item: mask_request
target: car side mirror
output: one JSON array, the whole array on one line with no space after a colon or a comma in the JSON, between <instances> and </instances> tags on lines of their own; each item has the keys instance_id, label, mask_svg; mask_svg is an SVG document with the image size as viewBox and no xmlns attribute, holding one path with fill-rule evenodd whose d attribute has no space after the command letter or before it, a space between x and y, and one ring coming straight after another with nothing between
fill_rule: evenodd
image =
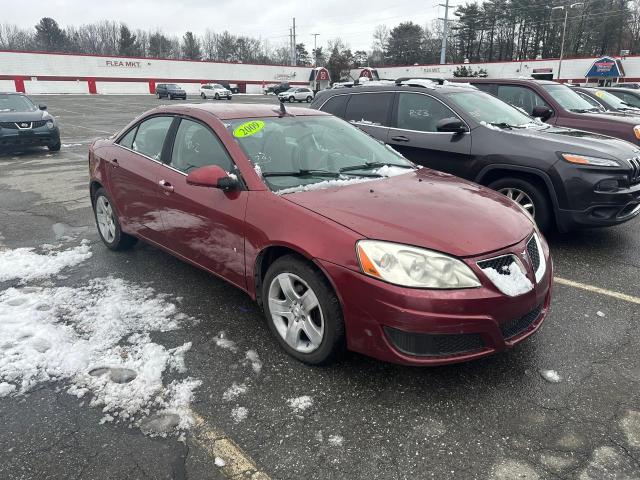
<instances>
[{"instance_id":1,"label":"car side mirror","mask_svg":"<svg viewBox=\"0 0 640 480\"><path fill-rule=\"evenodd\" d=\"M534 117L539 118L543 121L545 121L549 119L553 115L553 111L549 108L545 106L540 105L533 108L532 113L531 115Z\"/></svg>"},{"instance_id":2,"label":"car side mirror","mask_svg":"<svg viewBox=\"0 0 640 480\"><path fill-rule=\"evenodd\" d=\"M186 179L188 185L216 188L226 191L237 189L239 185L239 181L231 176L218 165L211 165L207 166L201 167L189 172Z\"/></svg>"},{"instance_id":3,"label":"car side mirror","mask_svg":"<svg viewBox=\"0 0 640 480\"><path fill-rule=\"evenodd\" d=\"M460 119L453 117L439 120L436 125L436 129L438 132L461 133L467 132L468 130L467 126Z\"/></svg>"},{"instance_id":4,"label":"car side mirror","mask_svg":"<svg viewBox=\"0 0 640 480\"><path fill-rule=\"evenodd\" d=\"M47 105L45 104L40 104L39 103L38 108L43 111L47 110Z\"/></svg>"}]
</instances>

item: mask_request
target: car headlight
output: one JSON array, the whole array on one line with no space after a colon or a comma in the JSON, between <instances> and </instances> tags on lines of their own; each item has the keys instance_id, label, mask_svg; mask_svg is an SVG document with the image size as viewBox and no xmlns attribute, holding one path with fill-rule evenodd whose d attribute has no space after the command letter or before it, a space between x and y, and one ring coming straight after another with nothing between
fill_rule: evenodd
<instances>
[{"instance_id":1,"label":"car headlight","mask_svg":"<svg viewBox=\"0 0 640 480\"><path fill-rule=\"evenodd\" d=\"M53 129L55 127L55 123L54 120L50 119L46 121L46 125L48 129Z\"/></svg>"},{"instance_id":2,"label":"car headlight","mask_svg":"<svg viewBox=\"0 0 640 480\"><path fill-rule=\"evenodd\" d=\"M610 167L619 167L621 166L618 162L614 160L596 157L587 156L583 155L566 153L562 153L561 156L563 159L571 163L583 165L599 166Z\"/></svg>"},{"instance_id":3,"label":"car headlight","mask_svg":"<svg viewBox=\"0 0 640 480\"><path fill-rule=\"evenodd\" d=\"M634 131L635 137L640 140L640 125L635 125L633 129Z\"/></svg>"},{"instance_id":4,"label":"car headlight","mask_svg":"<svg viewBox=\"0 0 640 480\"><path fill-rule=\"evenodd\" d=\"M437 289L450 289L479 287L480 283L477 277L469 267L461 261L441 253L429 250L406 245L374 240L360 240L356 246L358 258L362 272L368 275L400 286Z\"/></svg>"}]
</instances>

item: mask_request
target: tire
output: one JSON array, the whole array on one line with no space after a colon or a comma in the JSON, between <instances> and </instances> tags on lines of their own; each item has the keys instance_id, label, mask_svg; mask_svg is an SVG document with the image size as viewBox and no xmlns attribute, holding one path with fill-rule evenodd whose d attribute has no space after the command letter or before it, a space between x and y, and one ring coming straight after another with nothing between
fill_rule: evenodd
<instances>
[{"instance_id":1,"label":"tire","mask_svg":"<svg viewBox=\"0 0 640 480\"><path fill-rule=\"evenodd\" d=\"M286 255L278 259L269 267L262 286L262 296L264 310L270 330L285 351L294 358L311 365L326 365L334 362L345 352L345 329L341 306L337 296L325 276L311 264L297 255ZM314 295L316 303L309 311L296 307L289 308L291 302L287 299L293 297L297 301L303 298L311 299ZM293 289L287 298L283 291L281 281L287 283L286 279L290 279ZM277 308L279 303L289 317L272 315L272 309ZM291 342L285 339L290 329L292 333ZM307 331L314 332L311 336L307 336ZM295 317L294 308L299 316ZM311 291L312 297L308 294L307 290ZM289 327L293 323L294 331ZM294 348L293 343L299 346ZM312 335L316 341L311 340Z\"/></svg>"},{"instance_id":2,"label":"tire","mask_svg":"<svg viewBox=\"0 0 640 480\"><path fill-rule=\"evenodd\" d=\"M48 146L49 151L54 151L56 152L60 150L61 148L61 143L60 139L58 139L57 143Z\"/></svg>"},{"instance_id":3,"label":"tire","mask_svg":"<svg viewBox=\"0 0 640 480\"><path fill-rule=\"evenodd\" d=\"M218 93L216 93L214 98L216 99L214 100L219 100L220 98L220 97Z\"/></svg>"},{"instance_id":4,"label":"tire","mask_svg":"<svg viewBox=\"0 0 640 480\"><path fill-rule=\"evenodd\" d=\"M312 99L312 97L311 96L307 96L306 98L306 102L309 103L311 103Z\"/></svg>"},{"instance_id":5,"label":"tire","mask_svg":"<svg viewBox=\"0 0 640 480\"><path fill-rule=\"evenodd\" d=\"M160 93L156 93L156 97L157 99L161 99L162 97Z\"/></svg>"},{"instance_id":6,"label":"tire","mask_svg":"<svg viewBox=\"0 0 640 480\"><path fill-rule=\"evenodd\" d=\"M200 95L202 99L206 100L206 95L203 93L200 94Z\"/></svg>"},{"instance_id":7,"label":"tire","mask_svg":"<svg viewBox=\"0 0 640 480\"><path fill-rule=\"evenodd\" d=\"M105 245L111 250L118 251L129 249L137 242L136 238L127 234L122 231L116 214L112 206L111 199L103 188L99 188L94 195L93 202L94 216L99 235ZM109 210L111 213L111 222L105 225L104 222L105 218L103 217L99 220L102 214L109 216ZM108 233L105 233L105 227Z\"/></svg>"},{"instance_id":8,"label":"tire","mask_svg":"<svg viewBox=\"0 0 640 480\"><path fill-rule=\"evenodd\" d=\"M294 96L290 96L288 100L289 100L290 103L293 103L295 100Z\"/></svg>"},{"instance_id":9,"label":"tire","mask_svg":"<svg viewBox=\"0 0 640 480\"><path fill-rule=\"evenodd\" d=\"M553 220L553 216L551 204L545 191L535 184L527 180L513 177L498 179L487 186L511 198L522 206L528 205L530 200L533 207L533 212L527 208L541 231L546 232L551 228ZM529 198L520 198L519 192L524 194Z\"/></svg>"}]
</instances>

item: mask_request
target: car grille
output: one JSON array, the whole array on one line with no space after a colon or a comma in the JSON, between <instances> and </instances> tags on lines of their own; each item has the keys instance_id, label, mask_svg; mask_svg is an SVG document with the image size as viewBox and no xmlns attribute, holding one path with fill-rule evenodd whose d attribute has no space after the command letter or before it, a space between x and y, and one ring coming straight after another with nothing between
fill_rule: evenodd
<instances>
[{"instance_id":1,"label":"car grille","mask_svg":"<svg viewBox=\"0 0 640 480\"><path fill-rule=\"evenodd\" d=\"M542 303L527 314L517 319L509 321L500 325L500 329L504 338L507 339L513 338L526 330L538 319L543 307Z\"/></svg>"},{"instance_id":2,"label":"car grille","mask_svg":"<svg viewBox=\"0 0 640 480\"><path fill-rule=\"evenodd\" d=\"M632 185L640 182L640 156L628 159L632 169L629 175L629 181Z\"/></svg>"},{"instance_id":3,"label":"car grille","mask_svg":"<svg viewBox=\"0 0 640 480\"><path fill-rule=\"evenodd\" d=\"M491 268L495 270L499 273L503 275L510 275L509 268L511 264L516 262L515 256L510 254L509 255L505 255L491 259L477 262L479 268L483 269Z\"/></svg>"},{"instance_id":4,"label":"car grille","mask_svg":"<svg viewBox=\"0 0 640 480\"><path fill-rule=\"evenodd\" d=\"M538 247L536 237L532 236L530 240L527 243L526 247L527 253L530 259L534 272L537 272L540 265L540 259Z\"/></svg>"},{"instance_id":5,"label":"car grille","mask_svg":"<svg viewBox=\"0 0 640 480\"><path fill-rule=\"evenodd\" d=\"M41 121L25 122L0 122L0 127L8 129L19 129L40 128L46 124L46 120L39 120ZM29 125L26 127L19 127L19 124L23 123L27 123Z\"/></svg>"},{"instance_id":6,"label":"car grille","mask_svg":"<svg viewBox=\"0 0 640 480\"><path fill-rule=\"evenodd\" d=\"M410 332L388 327L385 327L385 331L388 338L395 348L408 355L429 357L461 354L483 349L484 343L480 334L430 334Z\"/></svg>"},{"instance_id":7,"label":"car grille","mask_svg":"<svg viewBox=\"0 0 640 480\"><path fill-rule=\"evenodd\" d=\"M18 127L15 123L11 122L0 122L0 127L8 129L18 129Z\"/></svg>"}]
</instances>

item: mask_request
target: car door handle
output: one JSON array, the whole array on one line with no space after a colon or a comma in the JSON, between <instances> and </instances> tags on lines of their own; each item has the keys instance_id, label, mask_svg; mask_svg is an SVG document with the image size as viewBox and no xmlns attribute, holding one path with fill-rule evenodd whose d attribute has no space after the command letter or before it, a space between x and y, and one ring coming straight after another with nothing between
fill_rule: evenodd
<instances>
[{"instance_id":1,"label":"car door handle","mask_svg":"<svg viewBox=\"0 0 640 480\"><path fill-rule=\"evenodd\" d=\"M397 136L391 137L391 140L401 142L409 142L409 138L401 135L402 136Z\"/></svg>"},{"instance_id":2,"label":"car door handle","mask_svg":"<svg viewBox=\"0 0 640 480\"><path fill-rule=\"evenodd\" d=\"M117 168L119 165L118 160L116 159L114 159L110 162L113 168Z\"/></svg>"},{"instance_id":3,"label":"car door handle","mask_svg":"<svg viewBox=\"0 0 640 480\"><path fill-rule=\"evenodd\" d=\"M163 179L158 182L159 186L164 190L168 192L172 192L175 190L174 189L173 185L169 182Z\"/></svg>"}]
</instances>

